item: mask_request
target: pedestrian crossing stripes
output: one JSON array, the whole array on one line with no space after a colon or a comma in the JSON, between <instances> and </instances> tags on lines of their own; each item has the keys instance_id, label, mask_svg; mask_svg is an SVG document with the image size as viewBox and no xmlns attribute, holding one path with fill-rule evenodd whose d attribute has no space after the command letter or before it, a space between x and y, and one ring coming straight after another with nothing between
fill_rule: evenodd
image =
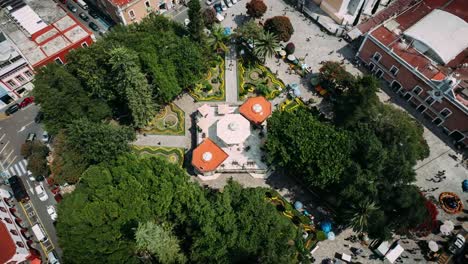
<instances>
[{"instance_id":1,"label":"pedestrian crossing stripes","mask_svg":"<svg viewBox=\"0 0 468 264\"><path fill-rule=\"evenodd\" d=\"M9 167L8 171L10 175L11 176L15 175L19 176L26 175L27 173L27 160L23 159L23 160L16 162L18 163L13 164Z\"/></svg>"}]
</instances>

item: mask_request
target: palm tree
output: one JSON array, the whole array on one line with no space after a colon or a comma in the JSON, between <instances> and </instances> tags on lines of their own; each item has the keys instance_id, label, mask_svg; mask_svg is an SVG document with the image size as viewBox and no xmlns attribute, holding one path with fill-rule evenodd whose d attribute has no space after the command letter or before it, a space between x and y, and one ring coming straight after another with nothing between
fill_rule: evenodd
<instances>
[{"instance_id":1,"label":"palm tree","mask_svg":"<svg viewBox=\"0 0 468 264\"><path fill-rule=\"evenodd\" d=\"M353 229L356 232L361 233L367 230L368 230L368 223L369 219L373 212L374 212L380 208L375 204L375 202L367 200L364 200L357 204L358 205L353 205L351 209L348 214L350 225Z\"/></svg>"},{"instance_id":2,"label":"palm tree","mask_svg":"<svg viewBox=\"0 0 468 264\"><path fill-rule=\"evenodd\" d=\"M276 35L270 32L266 31L264 33L259 36L257 40L255 40L254 53L257 57L265 61L267 57L271 57L275 54L275 49L279 47L279 41Z\"/></svg>"},{"instance_id":3,"label":"palm tree","mask_svg":"<svg viewBox=\"0 0 468 264\"><path fill-rule=\"evenodd\" d=\"M214 26L207 40L209 46L213 48L213 50L218 51L223 50L221 51L226 51L227 49L225 42L226 43L228 39L228 36L226 36L224 30L221 26L217 25L218 26Z\"/></svg>"}]
</instances>

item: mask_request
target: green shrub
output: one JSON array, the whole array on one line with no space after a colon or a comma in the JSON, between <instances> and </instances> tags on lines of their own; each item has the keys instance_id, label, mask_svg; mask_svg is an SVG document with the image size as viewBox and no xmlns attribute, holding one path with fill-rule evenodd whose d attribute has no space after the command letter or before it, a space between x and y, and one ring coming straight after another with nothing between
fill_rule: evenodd
<instances>
[{"instance_id":1,"label":"green shrub","mask_svg":"<svg viewBox=\"0 0 468 264\"><path fill-rule=\"evenodd\" d=\"M327 239L327 237L325 233L326 232L320 231L319 230L316 234L316 237L318 241L323 241Z\"/></svg>"},{"instance_id":2,"label":"green shrub","mask_svg":"<svg viewBox=\"0 0 468 264\"><path fill-rule=\"evenodd\" d=\"M212 84L214 84L218 83L218 78L213 78L211 81Z\"/></svg>"},{"instance_id":3,"label":"green shrub","mask_svg":"<svg viewBox=\"0 0 468 264\"><path fill-rule=\"evenodd\" d=\"M265 96L269 93L269 89L268 86L267 86L263 84L258 84L256 88L256 92L261 95Z\"/></svg>"}]
</instances>

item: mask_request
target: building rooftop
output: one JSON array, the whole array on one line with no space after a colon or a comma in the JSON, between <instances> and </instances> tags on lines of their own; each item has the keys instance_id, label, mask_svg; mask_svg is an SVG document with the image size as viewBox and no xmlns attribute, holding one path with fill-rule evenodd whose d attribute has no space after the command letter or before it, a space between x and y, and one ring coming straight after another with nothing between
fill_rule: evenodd
<instances>
[{"instance_id":1,"label":"building rooftop","mask_svg":"<svg viewBox=\"0 0 468 264\"><path fill-rule=\"evenodd\" d=\"M197 168L200 172L208 172L216 170L219 165L228 157L228 154L222 150L219 146L214 143L211 139L207 138L200 144L194 149L192 156L192 165Z\"/></svg>"},{"instance_id":2,"label":"building rooftop","mask_svg":"<svg viewBox=\"0 0 468 264\"><path fill-rule=\"evenodd\" d=\"M249 121L239 114L228 114L223 117L217 122L216 127L217 135L222 141L228 145L231 145L243 143L250 135L250 125Z\"/></svg>"},{"instance_id":3,"label":"building rooftop","mask_svg":"<svg viewBox=\"0 0 468 264\"><path fill-rule=\"evenodd\" d=\"M121 6L125 5L135 0L107 0L110 2L114 4L114 5Z\"/></svg>"},{"instance_id":4,"label":"building rooftop","mask_svg":"<svg viewBox=\"0 0 468 264\"><path fill-rule=\"evenodd\" d=\"M1 219L0 221L0 263L6 263L12 259L16 252L16 246L12 238L9 231Z\"/></svg>"},{"instance_id":5,"label":"building rooftop","mask_svg":"<svg viewBox=\"0 0 468 264\"><path fill-rule=\"evenodd\" d=\"M243 105L239 108L239 112L246 118L252 122L258 124L262 123L271 115L272 111L271 103L264 97L261 96L257 97L252 97L246 100Z\"/></svg>"},{"instance_id":6,"label":"building rooftop","mask_svg":"<svg viewBox=\"0 0 468 264\"><path fill-rule=\"evenodd\" d=\"M17 10L11 12L11 16L14 20L23 29L30 35L31 35L46 27L47 25L39 16L30 6L26 5Z\"/></svg>"},{"instance_id":7,"label":"building rooftop","mask_svg":"<svg viewBox=\"0 0 468 264\"><path fill-rule=\"evenodd\" d=\"M462 19L448 12L439 9L435 9L404 32L404 35L413 39L417 42L412 45L421 53L433 52L443 64L446 64L455 58L459 54L468 47L468 23ZM446 40L450 40L450 45L447 45Z\"/></svg>"}]
</instances>

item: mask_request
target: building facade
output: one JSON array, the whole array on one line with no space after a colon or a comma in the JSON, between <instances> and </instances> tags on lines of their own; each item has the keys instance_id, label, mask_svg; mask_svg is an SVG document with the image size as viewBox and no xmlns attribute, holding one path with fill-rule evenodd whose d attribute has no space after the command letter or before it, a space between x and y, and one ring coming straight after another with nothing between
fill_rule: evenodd
<instances>
[{"instance_id":1,"label":"building facade","mask_svg":"<svg viewBox=\"0 0 468 264\"><path fill-rule=\"evenodd\" d=\"M147 16L152 13L159 14L163 14L171 10L175 9L179 4L179 0L91 0L95 6L108 15L118 24L128 25L133 23L137 23Z\"/></svg>"},{"instance_id":2,"label":"building facade","mask_svg":"<svg viewBox=\"0 0 468 264\"><path fill-rule=\"evenodd\" d=\"M27 229L20 226L21 220L15 216L15 207L10 193L5 188L0 188L0 242L0 263L10 264L21 263L31 258L31 256L26 236Z\"/></svg>"},{"instance_id":3,"label":"building facade","mask_svg":"<svg viewBox=\"0 0 468 264\"><path fill-rule=\"evenodd\" d=\"M468 6L464 0L424 0L416 3L396 16L391 17L366 33L357 55L374 75L387 81L391 89L405 100L423 116L450 136L456 147L465 149L468 145L468 16Z\"/></svg>"},{"instance_id":4,"label":"building facade","mask_svg":"<svg viewBox=\"0 0 468 264\"><path fill-rule=\"evenodd\" d=\"M373 15L377 9L376 5L378 5L383 1L375 0L304 0L307 1L313 1L335 21L339 24L353 24L356 18L362 14L367 15Z\"/></svg>"}]
</instances>

